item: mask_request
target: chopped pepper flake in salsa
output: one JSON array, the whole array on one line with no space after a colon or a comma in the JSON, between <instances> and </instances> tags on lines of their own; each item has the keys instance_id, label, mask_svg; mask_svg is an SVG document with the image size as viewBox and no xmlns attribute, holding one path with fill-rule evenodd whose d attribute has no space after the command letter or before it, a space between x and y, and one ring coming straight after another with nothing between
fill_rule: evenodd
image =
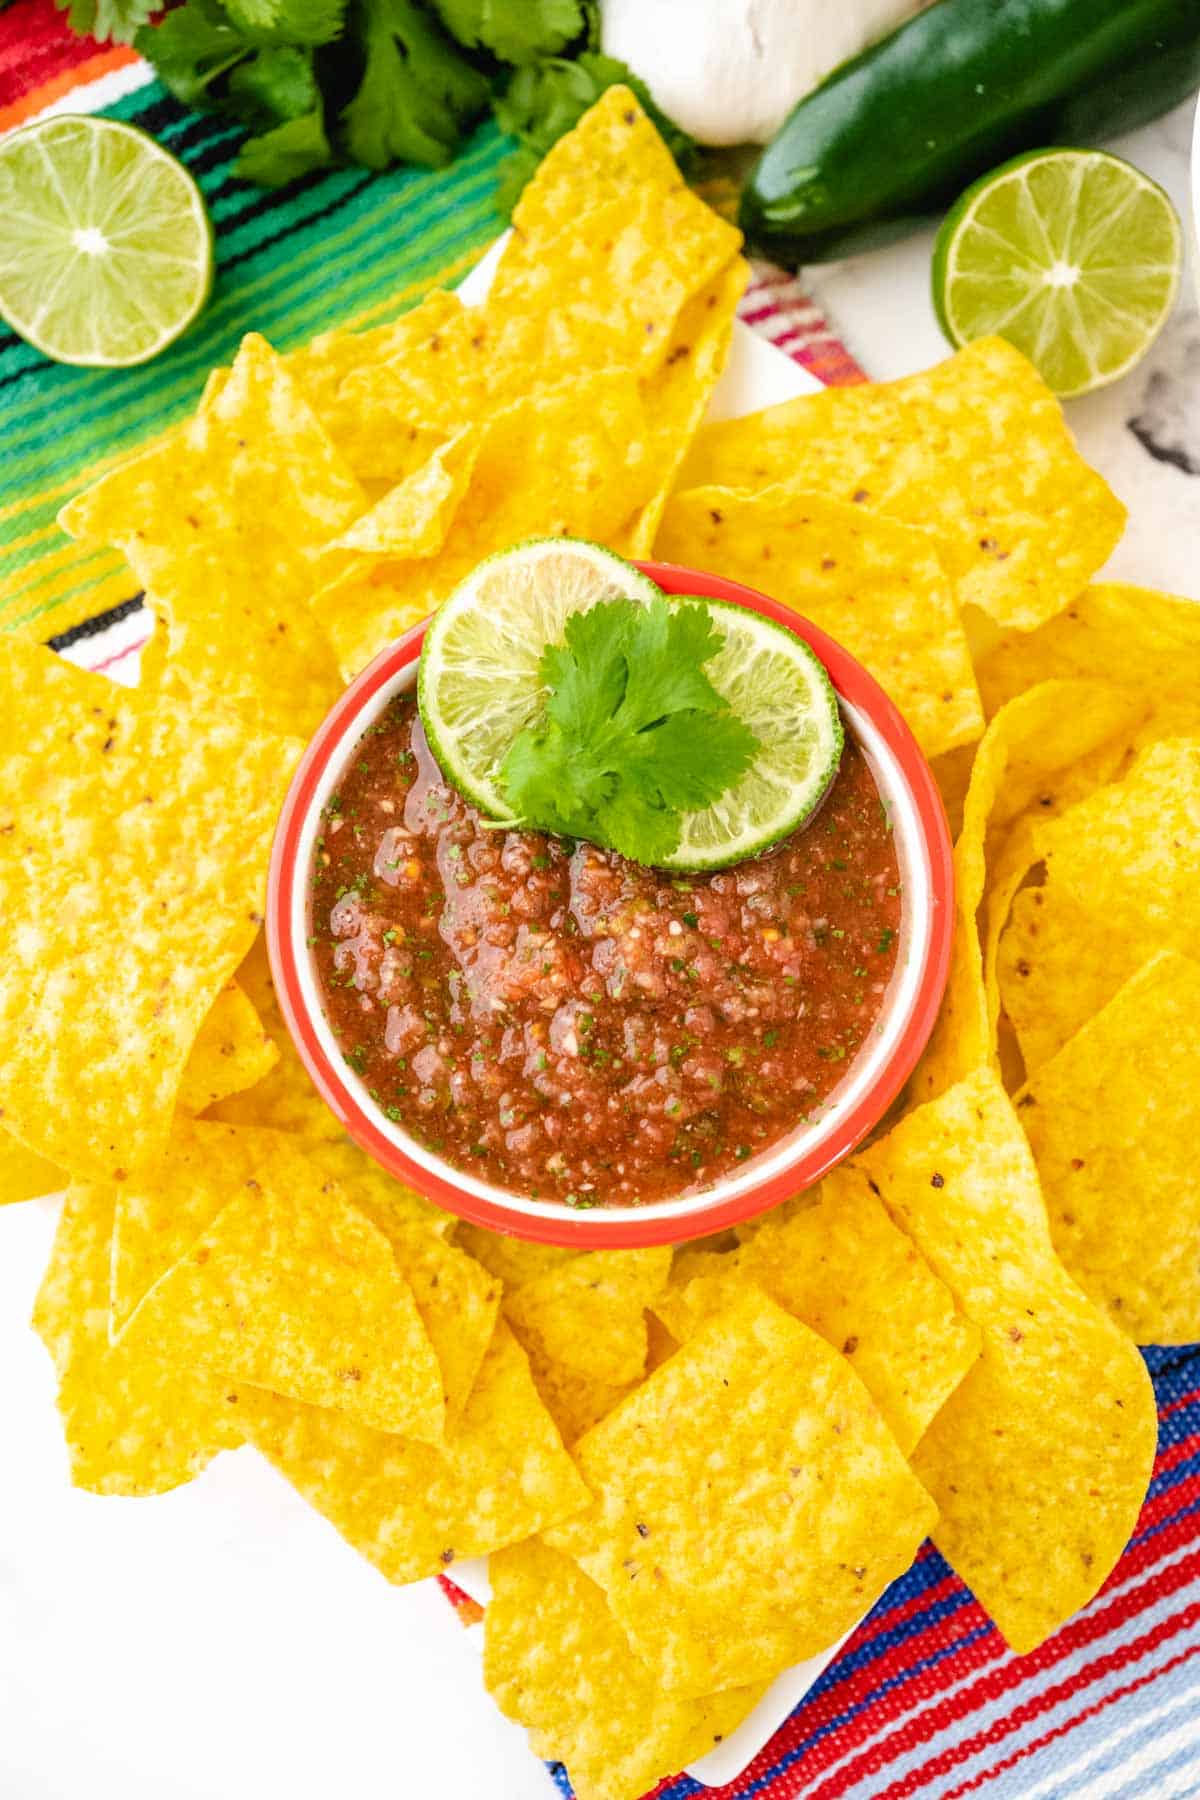
<instances>
[{"instance_id":1,"label":"chopped pepper flake in salsa","mask_svg":"<svg viewBox=\"0 0 1200 1800\"><path fill-rule=\"evenodd\" d=\"M360 741L324 814L311 878L311 941L327 1013L344 1056L383 1113L451 1163L512 1191L582 1207L647 1203L701 1189L777 1142L827 1099L877 1020L896 961L901 905L899 872L890 825L865 757L849 737L837 777L818 815L765 856L710 875L644 869L610 852L525 831L494 829L443 777L428 749L412 695L396 697Z\"/></svg>"}]
</instances>

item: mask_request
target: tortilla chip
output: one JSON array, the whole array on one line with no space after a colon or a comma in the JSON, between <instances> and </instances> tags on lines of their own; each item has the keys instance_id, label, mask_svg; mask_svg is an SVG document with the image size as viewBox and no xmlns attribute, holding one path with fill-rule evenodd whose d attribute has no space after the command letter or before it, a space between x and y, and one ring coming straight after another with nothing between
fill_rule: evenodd
<instances>
[{"instance_id":1,"label":"tortilla chip","mask_svg":"<svg viewBox=\"0 0 1200 1800\"><path fill-rule=\"evenodd\" d=\"M277 1061L253 1086L228 1095L209 1109L205 1117L232 1125L273 1128L313 1139L337 1140L343 1136L342 1126L317 1092L293 1044L282 1015L273 984L264 936L260 932L237 970L237 983L247 993L263 1026L276 1047Z\"/></svg>"},{"instance_id":2,"label":"tortilla chip","mask_svg":"<svg viewBox=\"0 0 1200 1800\"><path fill-rule=\"evenodd\" d=\"M441 549L469 484L483 440L479 427L468 427L439 446L429 459L387 492L374 507L362 515L330 546L331 550L415 559L434 556Z\"/></svg>"},{"instance_id":3,"label":"tortilla chip","mask_svg":"<svg viewBox=\"0 0 1200 1800\"><path fill-rule=\"evenodd\" d=\"M533 1539L500 1552L490 1563L492 1595L484 1620L484 1680L502 1712L537 1734L537 1753L565 1763L577 1800L636 1800L664 1777L701 1757L741 1722L761 1698L762 1687L748 1687L694 1700L658 1693L654 1670L639 1661L597 1586L568 1558Z\"/></svg>"},{"instance_id":4,"label":"tortilla chip","mask_svg":"<svg viewBox=\"0 0 1200 1800\"><path fill-rule=\"evenodd\" d=\"M1007 343L993 337L978 340L934 368L896 382L827 389L741 419L710 425L699 433L680 475L681 488L713 485L759 490L780 482L794 483L935 532L960 603L976 605L1002 626L1027 631L1066 608L1107 559L1123 531L1126 512L1099 475L1080 459L1058 402L1028 361Z\"/></svg>"},{"instance_id":5,"label":"tortilla chip","mask_svg":"<svg viewBox=\"0 0 1200 1800\"><path fill-rule=\"evenodd\" d=\"M341 688L330 642L308 607L315 553L366 508L365 495L326 435L297 385L265 340L252 334L244 340L227 381L182 431L115 470L65 508L60 519L64 529L88 545L116 545L169 624L169 678L194 706L218 703L235 709L254 729L311 734Z\"/></svg>"},{"instance_id":6,"label":"tortilla chip","mask_svg":"<svg viewBox=\"0 0 1200 1800\"><path fill-rule=\"evenodd\" d=\"M509 1293L504 1303L505 1316L527 1353L536 1386L567 1444L572 1444L617 1405L644 1378L648 1353L648 1326L645 1308L666 1282L671 1259L670 1247L635 1250L588 1252L551 1267Z\"/></svg>"},{"instance_id":7,"label":"tortilla chip","mask_svg":"<svg viewBox=\"0 0 1200 1800\"><path fill-rule=\"evenodd\" d=\"M541 363L560 370L574 367L639 366L648 373L662 366L676 321L689 299L713 280L740 250L742 235L686 186L676 171L672 185L650 182L589 203L553 238L527 233L515 219L487 298L489 317L503 323L508 352L530 368Z\"/></svg>"},{"instance_id":8,"label":"tortilla chip","mask_svg":"<svg viewBox=\"0 0 1200 1800\"><path fill-rule=\"evenodd\" d=\"M1001 637L978 662L981 693L989 716L1016 694L1040 681L1065 678L1101 680L1138 689L1147 705L1176 689L1195 695L1200 685L1200 609L1194 601L1124 584L1096 584L1072 600L1067 609L1032 632L1010 632Z\"/></svg>"},{"instance_id":9,"label":"tortilla chip","mask_svg":"<svg viewBox=\"0 0 1200 1800\"><path fill-rule=\"evenodd\" d=\"M526 1537L585 1506L588 1494L533 1386L523 1352L501 1322L496 1331L458 1431L442 1451L401 1437L371 1430L342 1411L305 1406L261 1391L246 1394L241 1421L248 1437L344 1538L394 1583L412 1582L449 1569L455 1559L487 1554Z\"/></svg>"},{"instance_id":10,"label":"tortilla chip","mask_svg":"<svg viewBox=\"0 0 1200 1800\"><path fill-rule=\"evenodd\" d=\"M749 265L739 256L685 304L676 321L662 365L644 385L643 395L654 434L652 456L660 475L655 493L610 541L610 547L633 559L650 557L666 503L687 448L707 410L714 389L727 362L737 308L749 275Z\"/></svg>"},{"instance_id":11,"label":"tortilla chip","mask_svg":"<svg viewBox=\"0 0 1200 1800\"><path fill-rule=\"evenodd\" d=\"M537 392L498 413L489 423L472 477L441 551L431 558L362 557L314 596L314 608L328 630L345 674L356 673L380 650L430 613L485 556L529 537L571 535L604 542L652 494L656 474L648 454L650 430L637 378L625 370L608 370Z\"/></svg>"},{"instance_id":12,"label":"tortilla chip","mask_svg":"<svg viewBox=\"0 0 1200 1800\"><path fill-rule=\"evenodd\" d=\"M58 1398L74 1485L97 1493L133 1496L162 1493L195 1477L219 1450L239 1444L236 1389L219 1378L158 1362L125 1345L110 1346L108 1296L115 1194L110 1187L79 1185L67 1195L50 1260L35 1305L33 1323L54 1360L59 1376Z\"/></svg>"},{"instance_id":13,"label":"tortilla chip","mask_svg":"<svg viewBox=\"0 0 1200 1800\"><path fill-rule=\"evenodd\" d=\"M236 979L231 979L217 995L202 1024L183 1071L176 1102L181 1112L193 1114L264 1079L279 1061L279 1054L251 1001Z\"/></svg>"},{"instance_id":14,"label":"tortilla chip","mask_svg":"<svg viewBox=\"0 0 1200 1800\"><path fill-rule=\"evenodd\" d=\"M513 1289L572 1260L578 1253L570 1248L509 1237L461 1220L454 1228L455 1241L503 1283L506 1290Z\"/></svg>"},{"instance_id":15,"label":"tortilla chip","mask_svg":"<svg viewBox=\"0 0 1200 1800\"><path fill-rule=\"evenodd\" d=\"M61 1170L26 1149L8 1133L0 1129L0 1205L19 1202L58 1192L64 1187L65 1178Z\"/></svg>"},{"instance_id":16,"label":"tortilla chip","mask_svg":"<svg viewBox=\"0 0 1200 1800\"><path fill-rule=\"evenodd\" d=\"M419 309L400 323L409 328L385 356L363 363L342 382L328 426L353 468L365 480L399 482L420 468L441 445L528 393L533 385L532 370L506 354L502 332L492 320L487 305L467 307L455 298L453 310L427 320Z\"/></svg>"},{"instance_id":17,"label":"tortilla chip","mask_svg":"<svg viewBox=\"0 0 1200 1800\"><path fill-rule=\"evenodd\" d=\"M0 684L8 730L0 759L0 910L9 931L0 988L0 1118L26 1148L80 1177L102 1179L149 1164L165 1144L185 1064L205 1018L262 924L267 863L275 820L299 744L251 734L232 717L213 710L198 731L195 722L15 637L0 639Z\"/></svg>"},{"instance_id":18,"label":"tortilla chip","mask_svg":"<svg viewBox=\"0 0 1200 1800\"><path fill-rule=\"evenodd\" d=\"M862 661L900 707L926 754L936 754L981 735L983 716L955 600L933 539L926 533L791 485L780 484L756 495L710 486L678 493L668 502L655 546L656 557L719 573L770 593L831 634Z\"/></svg>"},{"instance_id":19,"label":"tortilla chip","mask_svg":"<svg viewBox=\"0 0 1200 1800\"><path fill-rule=\"evenodd\" d=\"M1037 855L1033 832L1096 779L1106 779L1123 753L1118 735L1138 716L1139 706L1120 690L1093 682L1054 681L1022 693L994 717L975 754L955 854L956 928L948 986L930 1042L912 1081L913 1097L927 1102L995 1058L998 1004L992 999L995 940L1017 887Z\"/></svg>"},{"instance_id":20,"label":"tortilla chip","mask_svg":"<svg viewBox=\"0 0 1200 1800\"><path fill-rule=\"evenodd\" d=\"M552 1363L613 1386L639 1381L644 1373L647 1353L647 1334L644 1312L666 1284L672 1253L669 1246L640 1249L586 1252L522 1285L504 1300L504 1316L536 1364Z\"/></svg>"},{"instance_id":21,"label":"tortilla chip","mask_svg":"<svg viewBox=\"0 0 1200 1800\"><path fill-rule=\"evenodd\" d=\"M1200 965L1170 949L1153 958L1039 1070L1014 1103L1038 1166L1056 1249L1075 1281L1138 1344L1187 1344L1200 1338L1200 1190L1194 1178L1195 1150L1200 1135Z\"/></svg>"},{"instance_id":22,"label":"tortilla chip","mask_svg":"<svg viewBox=\"0 0 1200 1800\"><path fill-rule=\"evenodd\" d=\"M120 1196L117 1251L118 1341L136 1352L227 1375L315 1405L343 1410L360 1423L437 1442L445 1428L441 1373L408 1284L400 1274L389 1241L355 1206L313 1153L320 1149L273 1133L269 1161L256 1145L228 1126L181 1125L157 1177ZM169 1264L120 1325L136 1280L132 1270L163 1259ZM172 1254L191 1231L188 1214L213 1216L177 1258Z\"/></svg>"},{"instance_id":23,"label":"tortilla chip","mask_svg":"<svg viewBox=\"0 0 1200 1800\"><path fill-rule=\"evenodd\" d=\"M908 1468L866 1390L845 1359L757 1290L750 1289L689 1341L575 1447L576 1458L596 1502L577 1518L546 1533L548 1543L573 1555L600 1586L638 1656L652 1666L666 1692L694 1695L770 1678L782 1668L829 1647L864 1614L890 1581L907 1567L934 1519L934 1508Z\"/></svg>"},{"instance_id":24,"label":"tortilla chip","mask_svg":"<svg viewBox=\"0 0 1200 1800\"><path fill-rule=\"evenodd\" d=\"M1195 949L1196 896L1200 882L1200 739L1154 743L1140 753L1125 779L1102 788L1045 825L1038 836L1037 851L1045 866L1045 883L1018 893L998 949L998 974L1002 1003L1014 1027L1027 1071L1033 1072L1050 1059L1156 950L1173 948L1184 954Z\"/></svg>"},{"instance_id":25,"label":"tortilla chip","mask_svg":"<svg viewBox=\"0 0 1200 1800\"><path fill-rule=\"evenodd\" d=\"M679 1280L653 1306L675 1337L684 1340L751 1281L845 1356L871 1395L900 1448L907 1456L979 1355L980 1333L957 1309L951 1292L930 1268L910 1238L893 1223L861 1170L842 1168L831 1173L820 1186L818 1203L778 1223L769 1217L759 1232L738 1250L724 1257L708 1254L704 1268L694 1256L679 1259Z\"/></svg>"},{"instance_id":26,"label":"tortilla chip","mask_svg":"<svg viewBox=\"0 0 1200 1800\"><path fill-rule=\"evenodd\" d=\"M629 88L617 84L607 90L571 130L553 145L522 193L513 213L513 231L532 241L546 242L571 227L579 216L582 194L592 203L601 203L633 190L681 186L681 173L658 131Z\"/></svg>"},{"instance_id":27,"label":"tortilla chip","mask_svg":"<svg viewBox=\"0 0 1200 1800\"><path fill-rule=\"evenodd\" d=\"M941 1510L932 1537L1019 1654L1032 1650L1097 1593L1129 1539L1150 1477L1157 1426L1153 1388L1137 1350L1072 1283L1054 1252L1032 1156L996 1075L984 1070L910 1115L862 1158L886 1205L982 1332L982 1354L925 1433L913 1456L913 1468Z\"/></svg>"},{"instance_id":28,"label":"tortilla chip","mask_svg":"<svg viewBox=\"0 0 1200 1800\"><path fill-rule=\"evenodd\" d=\"M446 1431L455 1430L494 1333L500 1308L501 1284L463 1251L445 1239L454 1221L391 1177L347 1139L309 1151L315 1167L328 1171L392 1245L397 1265L413 1292L416 1306L440 1365L446 1408Z\"/></svg>"},{"instance_id":29,"label":"tortilla chip","mask_svg":"<svg viewBox=\"0 0 1200 1800\"><path fill-rule=\"evenodd\" d=\"M398 319L366 330L334 329L283 355L284 368L300 388L327 433L361 479L377 479L380 473L369 454L361 467L354 460L345 434L353 425L354 406L346 404L346 395L360 374L393 360L402 363L418 353L438 330L454 321L464 309L456 293L433 289ZM390 447L381 446L386 456Z\"/></svg>"}]
</instances>

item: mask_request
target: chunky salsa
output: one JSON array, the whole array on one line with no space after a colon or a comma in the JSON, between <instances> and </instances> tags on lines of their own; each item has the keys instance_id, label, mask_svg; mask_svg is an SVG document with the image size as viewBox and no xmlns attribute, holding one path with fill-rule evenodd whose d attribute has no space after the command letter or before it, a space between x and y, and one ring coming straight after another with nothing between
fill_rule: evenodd
<instances>
[{"instance_id":1,"label":"chunky salsa","mask_svg":"<svg viewBox=\"0 0 1200 1800\"><path fill-rule=\"evenodd\" d=\"M894 968L901 911L900 879L889 821L862 751L848 738L838 775L817 817L765 856L707 876L644 869L593 846L490 825L443 777L427 746L413 697L397 697L361 739L323 816L311 880L311 942L329 1018L344 1056L383 1113L452 1164L508 1189L581 1207L646 1203L703 1188L778 1141L825 1101L875 1024Z\"/></svg>"}]
</instances>

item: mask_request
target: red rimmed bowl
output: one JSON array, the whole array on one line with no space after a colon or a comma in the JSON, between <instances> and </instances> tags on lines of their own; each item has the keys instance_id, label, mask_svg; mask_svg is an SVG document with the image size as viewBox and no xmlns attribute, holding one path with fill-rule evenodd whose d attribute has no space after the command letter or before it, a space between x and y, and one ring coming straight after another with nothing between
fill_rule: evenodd
<instances>
[{"instance_id":1,"label":"red rimmed bowl","mask_svg":"<svg viewBox=\"0 0 1200 1800\"><path fill-rule=\"evenodd\" d=\"M839 697L846 724L863 750L892 821L903 892L899 950L893 977L871 1036L815 1117L701 1192L635 1206L576 1210L563 1203L529 1199L456 1168L384 1117L344 1059L324 1012L318 976L309 947L308 880L321 815L363 733L395 695L414 686L425 626L418 626L381 654L349 687L318 729L293 779L277 828L269 881L267 927L270 959L281 1006L299 1054L322 1096L351 1137L388 1172L461 1218L509 1235L582 1248L613 1248L681 1241L729 1228L811 1185L856 1148L884 1114L912 1072L932 1031L947 979L953 923L953 865L945 815L931 771L902 717L872 676L834 640L781 604L738 583L671 564L640 565L664 591L732 602L765 615L803 638L824 663Z\"/></svg>"}]
</instances>

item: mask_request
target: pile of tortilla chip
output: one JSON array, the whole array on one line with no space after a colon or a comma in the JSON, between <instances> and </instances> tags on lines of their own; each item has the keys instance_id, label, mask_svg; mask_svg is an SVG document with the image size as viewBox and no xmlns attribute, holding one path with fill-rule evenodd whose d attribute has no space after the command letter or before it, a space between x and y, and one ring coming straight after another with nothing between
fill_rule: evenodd
<instances>
[{"instance_id":1,"label":"pile of tortilla chip","mask_svg":"<svg viewBox=\"0 0 1200 1800\"><path fill-rule=\"evenodd\" d=\"M1136 1345L1200 1337L1200 1196L1191 1161L1200 1117L1200 608L1093 580L1121 532L1123 509L1077 454L1058 405L1018 353L990 339L907 381L824 392L744 419L702 426L746 276L737 233L690 192L634 98L614 88L548 158L524 196L484 305L435 292L391 325L328 335L284 358L255 336L208 383L196 417L73 501L63 522L81 540L122 550L157 621L138 690L129 693L27 641L0 638L0 1199L68 1191L34 1321L54 1360L73 1480L98 1494L153 1495L192 1478L218 1453L253 1445L391 1582L410 1582L491 1555L485 1677L540 1754L566 1762L581 1800L628 1800L702 1755L746 1717L774 1676L849 1632L931 1534L1016 1651L1030 1651L1099 1590L1134 1528L1155 1451L1154 1397ZM260 934L271 832L299 748L350 675L442 600L482 556L527 537L567 533L713 570L772 592L858 653L903 709L937 772L958 833L955 965L940 1022L903 1107L856 1160L739 1232L679 1247L580 1253L459 1226L366 1160L317 1098L285 1031Z\"/></svg>"}]
</instances>

